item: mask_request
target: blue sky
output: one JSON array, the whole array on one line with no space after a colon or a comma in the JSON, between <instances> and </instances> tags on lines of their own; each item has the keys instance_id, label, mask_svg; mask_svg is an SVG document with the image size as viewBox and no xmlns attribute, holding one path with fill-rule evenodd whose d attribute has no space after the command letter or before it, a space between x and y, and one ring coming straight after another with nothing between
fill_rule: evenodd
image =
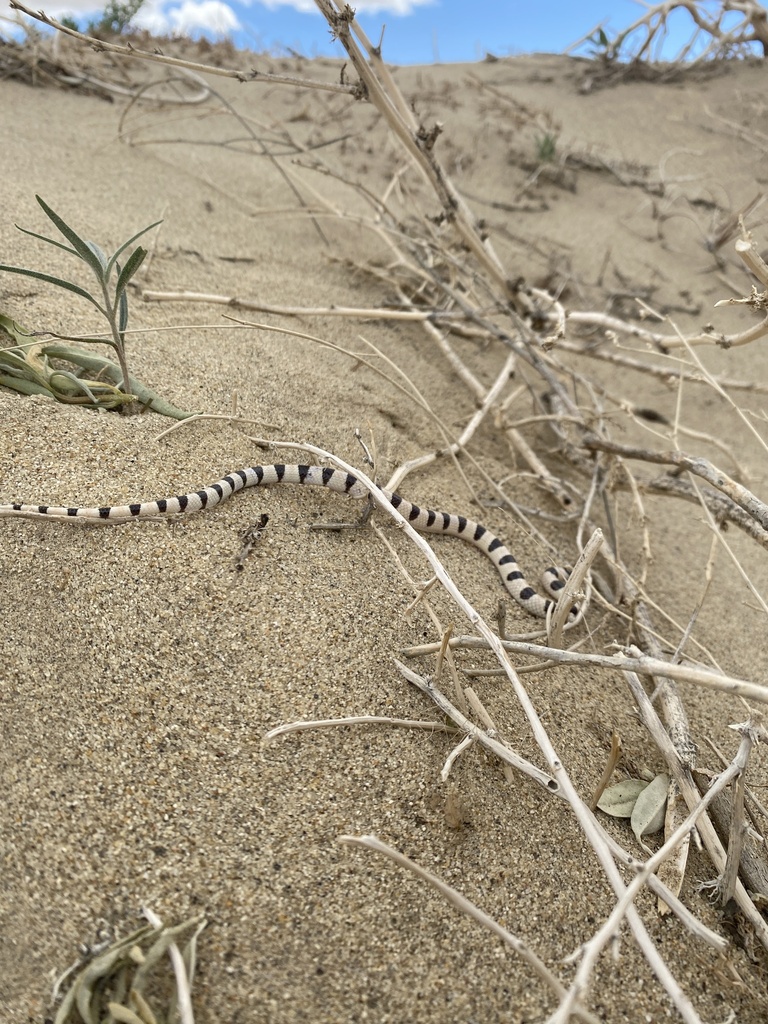
<instances>
[{"instance_id":1,"label":"blue sky","mask_svg":"<svg viewBox=\"0 0 768 1024\"><path fill-rule=\"evenodd\" d=\"M382 25L386 25L383 50L385 58L395 63L422 63L482 60L487 52L503 55L538 50L559 52L603 19L610 8L619 25L627 24L637 16L638 6L629 0L603 0L599 2L575 2L571 0L404 0L388 3L383 0L371 3L359 2L355 6L358 19L371 39L378 41ZM308 54L342 54L338 45L330 42L327 29L311 1L299 4L306 12L295 10L299 3L278 3L273 0L270 4L253 3L248 10L250 28L261 34L268 46L278 42Z\"/></svg>"},{"instance_id":2,"label":"blue sky","mask_svg":"<svg viewBox=\"0 0 768 1024\"><path fill-rule=\"evenodd\" d=\"M488 51L499 56L539 51L560 52L603 21L612 30L624 28L643 14L643 6L632 0L356 0L357 17L370 37L378 41L382 25L386 25L383 52L388 62L406 64L481 60ZM311 0L148 0L135 22L157 34L205 35L211 38L230 37L240 47L283 54L291 49L307 56L325 55L342 56L341 48L330 40L327 25ZM106 0L35 0L34 6L56 16L69 12L84 23L102 9ZM690 33L686 12L677 12L670 45L682 45ZM0 0L0 14L7 1ZM706 7L720 6L710 0Z\"/></svg>"}]
</instances>

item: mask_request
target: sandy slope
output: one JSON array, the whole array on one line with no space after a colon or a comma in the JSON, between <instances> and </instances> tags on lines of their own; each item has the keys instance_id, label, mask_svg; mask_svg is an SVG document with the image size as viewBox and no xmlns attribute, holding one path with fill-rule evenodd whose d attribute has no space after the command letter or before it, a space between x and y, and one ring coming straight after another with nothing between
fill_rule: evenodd
<instances>
[{"instance_id":1,"label":"sandy slope","mask_svg":"<svg viewBox=\"0 0 768 1024\"><path fill-rule=\"evenodd\" d=\"M104 922L125 933L144 903L171 920L204 910L212 922L201 943L195 1006L201 1024L272 1021L540 1021L554 1005L527 969L433 894L372 855L340 849L339 834L375 833L439 874L525 939L567 982L560 959L592 934L613 903L594 856L567 809L522 778L507 786L497 764L473 749L452 777L468 820L455 830L438 775L452 742L443 735L371 727L303 734L262 747L267 729L293 719L376 713L426 718L437 716L396 674L391 660L403 646L434 636L425 613L404 618L413 594L374 534L307 533L308 523L351 514L343 499L292 488L251 493L205 515L108 531L11 520L3 523L2 804L0 808L0 1016L5 1024L45 1020L51 973L64 969ZM637 293L689 330L711 321L732 332L749 317L711 307L746 282L728 246L722 271L703 245L716 203L734 211L766 186L764 153L729 134L718 116L767 132L764 65L733 66L704 80L583 90L585 66L563 58L536 56L479 65L403 70L396 77L426 123L443 121L440 157L489 227L511 275L557 289L571 308L626 308ZM62 273L67 258L14 231L13 223L45 231L34 192L108 249L151 220L164 219L143 286L251 296L275 305L377 304L382 289L337 260L382 256L382 245L354 224L324 219L325 245L273 164L242 142L243 127L213 109L132 112L133 147L116 138L122 102L0 82L0 238L4 260ZM359 463L355 427L375 439L381 479L397 464L442 444L433 423L397 390L347 357L283 335L234 329L214 306L133 303L133 327L174 328L131 340L133 370L188 409L227 412L234 390L257 435L316 443ZM216 423L192 426L158 442L161 420L88 413L2 393L1 499L101 505L172 494L208 483L240 465L294 459L256 447L241 429ZM261 139L274 148L283 127L305 147L345 137L319 154L346 175L379 193L400 161L370 108L341 97L216 81ZM618 677L560 670L535 676L533 697L578 788L588 795L603 769L606 734L617 727L635 764L660 767ZM765 955L734 948L719 958L642 898L638 903L665 958L706 1021L766 1019ZM258 316L356 348L362 332L407 371L451 430L460 431L474 406L417 325ZM765 678L764 622L732 567L722 557L696 634L729 673ZM648 498L648 511L658 524L651 592L685 622L699 593L709 542L697 510ZM611 1023L667 1020L669 1005L629 937L617 962L602 961L589 1006ZM25 325L76 332L93 326L90 310L27 280L0 276L0 307ZM683 389L684 423L732 441L757 493L766 493L765 457L708 390ZM478 610L492 616L500 591L491 566L459 542L443 541L438 552ZM453 467L442 462L405 483L404 494L432 506L471 513L470 499ZM745 717L739 704L685 687L695 735L735 749L727 724ZM618 392L673 419L676 389L575 363ZM493 678L476 683L505 734L525 754L537 760L521 711ZM532 575L549 565L550 553L503 511L487 509L482 518L504 536ZM765 351L753 348L701 353L709 368L735 378L766 380ZM490 420L472 450L497 480L516 471ZM712 928L722 925L695 884L714 873L704 855L694 855L682 898ZM558 151L582 158L522 189L536 166L537 138L555 133ZM265 511L269 530L241 573L232 571L241 532ZM360 209L359 200L338 182L297 168L284 165L345 210ZM468 347L464 356L484 384L493 382L506 353ZM574 557L572 527L538 523L566 561ZM545 499L529 478L506 483L522 506L539 507ZM768 576L757 548L728 534L763 586ZM292 71L334 81L338 65L301 62ZM626 521L625 558L639 566L638 524ZM416 579L428 573L419 555L391 537ZM594 640L595 650L624 637L623 626L608 624ZM638 183L645 173L669 183L664 198ZM539 112L538 124L519 125L514 102ZM445 623L458 614L437 594L433 602ZM544 451L551 437L533 426L526 435ZM524 391L513 408L520 419L534 411ZM745 407L761 410L762 396L736 396ZM523 613L511 610L513 628L531 628Z\"/></svg>"}]
</instances>

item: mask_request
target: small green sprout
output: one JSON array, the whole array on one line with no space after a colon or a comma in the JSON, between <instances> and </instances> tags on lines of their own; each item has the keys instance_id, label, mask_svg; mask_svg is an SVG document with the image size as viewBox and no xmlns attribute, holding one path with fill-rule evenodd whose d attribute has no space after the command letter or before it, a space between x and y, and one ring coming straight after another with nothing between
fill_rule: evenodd
<instances>
[{"instance_id":1,"label":"small green sprout","mask_svg":"<svg viewBox=\"0 0 768 1024\"><path fill-rule=\"evenodd\" d=\"M536 143L537 157L539 164L551 163L555 160L557 143L557 136L550 131L536 137L535 141Z\"/></svg>"}]
</instances>

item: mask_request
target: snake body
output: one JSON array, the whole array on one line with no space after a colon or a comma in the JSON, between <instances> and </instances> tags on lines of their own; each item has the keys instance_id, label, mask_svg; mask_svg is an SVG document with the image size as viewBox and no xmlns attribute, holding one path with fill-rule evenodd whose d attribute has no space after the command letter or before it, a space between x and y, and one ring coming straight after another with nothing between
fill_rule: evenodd
<instances>
[{"instance_id":1,"label":"snake body","mask_svg":"<svg viewBox=\"0 0 768 1024\"><path fill-rule=\"evenodd\" d=\"M231 472L215 483L200 490L181 495L125 505L94 507L75 507L22 504L0 504L0 516L55 517L117 524L144 518L201 511L216 506L241 490L252 487L286 484L318 486L359 499L366 498L369 492L358 478L344 471L321 466L273 464L246 468ZM418 532L459 537L480 549L494 564L508 593L528 613L539 618L545 618L564 583L557 568L548 568L541 578L552 599L543 597L527 582L515 558L498 537L478 522L463 516L419 507L393 492L383 491L389 501Z\"/></svg>"}]
</instances>

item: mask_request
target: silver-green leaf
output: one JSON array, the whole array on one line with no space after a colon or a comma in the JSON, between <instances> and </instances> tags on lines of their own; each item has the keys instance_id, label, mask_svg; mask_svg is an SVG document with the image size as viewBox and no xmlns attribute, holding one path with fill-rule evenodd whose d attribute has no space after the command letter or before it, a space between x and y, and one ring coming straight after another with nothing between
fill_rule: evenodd
<instances>
[{"instance_id":1,"label":"silver-green leaf","mask_svg":"<svg viewBox=\"0 0 768 1024\"><path fill-rule=\"evenodd\" d=\"M631 824L634 834L641 846L646 847L642 842L642 836L648 835L661 830L664 824L665 811L669 788L669 776L659 773L638 797L631 815Z\"/></svg>"},{"instance_id":2,"label":"silver-green leaf","mask_svg":"<svg viewBox=\"0 0 768 1024\"><path fill-rule=\"evenodd\" d=\"M625 818L631 818L635 806L640 795L647 787L648 783L638 779L627 779L606 789L598 802L599 809L614 817Z\"/></svg>"}]
</instances>

